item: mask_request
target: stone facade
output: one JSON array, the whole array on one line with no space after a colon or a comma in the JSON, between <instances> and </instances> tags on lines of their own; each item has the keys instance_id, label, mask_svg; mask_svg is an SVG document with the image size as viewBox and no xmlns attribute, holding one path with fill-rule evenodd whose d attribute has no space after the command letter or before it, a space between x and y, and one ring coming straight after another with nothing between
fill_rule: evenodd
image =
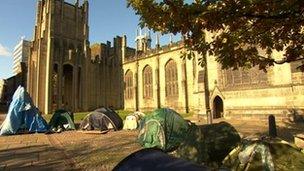
<instances>
[{"instance_id":1,"label":"stone facade","mask_svg":"<svg viewBox=\"0 0 304 171\"><path fill-rule=\"evenodd\" d=\"M50 113L59 108L63 108L74 111L86 111L95 109L102 106L111 106L115 108L122 108L123 104L123 96L120 91L122 85L121 81L123 76L121 68L123 56L127 53L129 53L128 48L124 46L125 37L116 37L112 48L109 43L92 46L92 54L90 49L88 20L89 12L89 4L86 0L81 6L77 0L75 4L68 3L63 0L39 0L37 6L37 12L36 21L33 44L32 44L28 70L28 90L34 102L43 113Z\"/></svg>"},{"instance_id":2,"label":"stone facade","mask_svg":"<svg viewBox=\"0 0 304 171\"><path fill-rule=\"evenodd\" d=\"M70 4L61 0L39 0L37 7L37 17L34 38L29 59L28 78L28 90L35 103L43 113L50 113L57 108L64 108L74 111L88 111L104 106L119 109L147 111L162 107L169 107L181 112L192 112L206 116L205 101L208 100L214 118L223 117L243 117L250 118L254 117L265 118L269 114L274 114L279 117L284 117L294 113L303 114L304 106L304 74L296 69L299 63L295 62L290 64L278 65L271 68L265 73L255 68L248 70L222 70L220 65L215 60L214 56L207 56L207 73L199 64L200 55L195 53L192 59L181 59L182 53L186 51L182 41L162 46L157 45L155 49L151 49L151 37L147 34L136 37L136 49L127 47L127 41L126 36L114 38L112 46L110 42L90 45L89 39L88 12L89 5L87 0L81 6L77 0L75 4ZM207 85L210 96L205 97L205 85ZM273 56L280 56L280 52L276 52Z\"/></svg>"},{"instance_id":3,"label":"stone facade","mask_svg":"<svg viewBox=\"0 0 304 171\"><path fill-rule=\"evenodd\" d=\"M135 54L135 50L126 46L127 39L126 36L120 37L118 36L114 39L112 47L110 42L98 44L91 45L91 56L92 64L89 70L90 73L89 78L90 82L89 99L89 110L95 109L97 107L105 106L109 107L113 107L117 109L122 109L124 105L123 102L124 98L123 93L123 79L122 60L126 56Z\"/></svg>"},{"instance_id":4,"label":"stone facade","mask_svg":"<svg viewBox=\"0 0 304 171\"><path fill-rule=\"evenodd\" d=\"M224 117L229 118L233 117L238 118L253 118L251 117L266 119L269 114L273 114L281 118L293 113L304 114L304 74L295 68L301 64L297 61L290 64L277 65L271 68L266 72L254 68L247 70L242 69L236 70L222 70L220 64L216 62L214 56L207 56L207 62L209 97L210 108L214 118ZM196 52L193 59L181 59L181 52L186 50L181 42L173 44L170 44L163 47L148 50L144 52L140 51L133 57L124 60L123 66L125 77L125 83L127 86L124 91L129 95L125 99L125 109L130 110L140 110L145 111L154 109L160 107L169 107L181 112L192 112L201 114L206 117L204 85L205 69L198 65L198 60L200 57ZM175 63L177 72L177 78L176 85L177 89L176 96L169 97L172 79L168 78L173 71L165 69L171 60ZM147 83L144 81L145 77L144 71L147 66L152 69L152 87L153 98L145 98L144 94ZM130 97L130 92L133 93ZM281 53L277 53L276 56Z\"/></svg>"},{"instance_id":5,"label":"stone facade","mask_svg":"<svg viewBox=\"0 0 304 171\"><path fill-rule=\"evenodd\" d=\"M170 107L176 110L185 112L199 110L199 104L197 104L200 100L198 96L198 90L194 87L198 87L196 79L197 71L195 68L197 68L196 60L183 60L181 57L181 52L186 49L183 46L182 42L178 42L178 43L148 51L137 56L131 57L124 60L123 68L125 75L128 74L133 76L132 82L130 87L125 82L126 88L131 88L133 94L129 98L125 96L125 109L130 110L144 110L142 111L152 110L159 107ZM173 89L166 89L166 66L169 67L168 65L172 65L168 68L172 71L171 82L169 86ZM152 72L150 72L152 78L150 82L151 87L144 84L144 79L148 76L144 74L146 68L151 68ZM145 88L150 88L150 97L146 97L147 91Z\"/></svg>"}]
</instances>

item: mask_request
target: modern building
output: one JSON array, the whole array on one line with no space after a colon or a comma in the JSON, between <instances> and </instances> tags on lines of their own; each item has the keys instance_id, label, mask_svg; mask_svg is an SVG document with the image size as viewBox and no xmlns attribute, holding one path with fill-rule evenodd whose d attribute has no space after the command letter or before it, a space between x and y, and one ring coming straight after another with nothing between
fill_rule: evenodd
<instances>
[{"instance_id":1,"label":"modern building","mask_svg":"<svg viewBox=\"0 0 304 171\"><path fill-rule=\"evenodd\" d=\"M21 38L21 40L15 47L13 53L13 73L16 75L21 72L21 63L25 63L27 67L27 61L29 57L30 53L30 49L31 43L30 41L26 40L23 38Z\"/></svg>"}]
</instances>

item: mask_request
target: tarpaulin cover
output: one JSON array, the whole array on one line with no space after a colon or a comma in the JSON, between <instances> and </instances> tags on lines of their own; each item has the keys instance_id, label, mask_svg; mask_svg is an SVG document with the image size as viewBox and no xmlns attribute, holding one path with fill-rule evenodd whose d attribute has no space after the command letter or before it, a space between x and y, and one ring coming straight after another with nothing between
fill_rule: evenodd
<instances>
[{"instance_id":1,"label":"tarpaulin cover","mask_svg":"<svg viewBox=\"0 0 304 171\"><path fill-rule=\"evenodd\" d=\"M146 171L156 171L160 170L167 171L200 171L211 170L207 168L208 167L198 165L185 160L179 159L169 155L162 151L158 149L143 149L141 150L136 152L130 155L120 162L113 170L116 171L121 171L132 170L141 171L139 170Z\"/></svg>"},{"instance_id":2,"label":"tarpaulin cover","mask_svg":"<svg viewBox=\"0 0 304 171\"><path fill-rule=\"evenodd\" d=\"M140 123L141 119L145 117L145 114L137 111L133 113L128 115L125 120L124 123L123 129L126 130L133 130L137 129Z\"/></svg>"},{"instance_id":3,"label":"tarpaulin cover","mask_svg":"<svg viewBox=\"0 0 304 171\"><path fill-rule=\"evenodd\" d=\"M1 127L0 135L10 135L18 133L18 131L33 133L38 132L45 132L48 130L48 126L46 122L41 116L38 109L35 107L29 95L25 90L23 87L19 86L17 90L15 91L11 104L10 104L8 113Z\"/></svg>"},{"instance_id":4,"label":"tarpaulin cover","mask_svg":"<svg viewBox=\"0 0 304 171\"><path fill-rule=\"evenodd\" d=\"M236 130L233 126L226 122L222 122L218 123L205 125L191 125L187 135L185 136L183 141L176 151L176 156L184 159L189 160L198 164L202 164L210 166L216 166L220 165L222 161L230 152L232 150L241 142L241 138Z\"/></svg>"},{"instance_id":5,"label":"tarpaulin cover","mask_svg":"<svg viewBox=\"0 0 304 171\"><path fill-rule=\"evenodd\" d=\"M277 139L262 139L260 140L244 140L240 145L230 152L230 154L224 159L223 163L226 167L236 171L249 170L259 170L276 171L274 170L283 171L291 171L289 170L299 171L304 169L304 155L302 151L298 148L284 141Z\"/></svg>"},{"instance_id":6,"label":"tarpaulin cover","mask_svg":"<svg viewBox=\"0 0 304 171\"><path fill-rule=\"evenodd\" d=\"M158 109L154 111L151 115L147 115L143 120L141 124L140 132L138 138L140 144L145 148L150 148L154 147L159 148L167 152L173 150L178 147L186 135L189 128L188 122L181 117L178 113L173 110L166 108L161 108L163 109Z\"/></svg>"}]
</instances>

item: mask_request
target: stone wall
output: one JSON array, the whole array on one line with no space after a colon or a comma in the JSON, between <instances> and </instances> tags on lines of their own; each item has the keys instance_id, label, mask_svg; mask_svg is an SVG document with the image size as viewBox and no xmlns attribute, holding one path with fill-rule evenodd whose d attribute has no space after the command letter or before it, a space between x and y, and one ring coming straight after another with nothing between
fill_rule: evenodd
<instances>
[{"instance_id":1,"label":"stone wall","mask_svg":"<svg viewBox=\"0 0 304 171\"><path fill-rule=\"evenodd\" d=\"M37 2L37 12L33 44L31 48L31 55L29 59L28 82L28 90L36 106L44 113L48 114L59 108L65 108L69 110L75 111L88 110L88 105L87 93L88 87L88 72L90 51L88 37L88 2L84 2L80 7L80 4L72 4L68 3L63 0L49 1L51 0L43 0Z\"/></svg>"},{"instance_id":2,"label":"stone wall","mask_svg":"<svg viewBox=\"0 0 304 171\"><path fill-rule=\"evenodd\" d=\"M218 90L216 94L220 95L223 100L224 106L224 116L231 118L254 118L267 119L267 115L273 114L280 118L288 117L295 109L300 113L304 112L303 93L304 85L295 80L294 75L290 71L290 64L285 64L283 65L278 65L271 68L265 73L263 77L258 77L254 78L254 82L248 84L245 83L232 86L230 85L226 85L223 83L223 79L230 79L220 70L218 70L218 85L216 85L216 89ZM210 100L211 100L211 107L214 108L213 103L215 95L213 95ZM258 82L261 80L265 80L264 76L266 76L267 82ZM258 73L256 70L254 73Z\"/></svg>"},{"instance_id":3,"label":"stone wall","mask_svg":"<svg viewBox=\"0 0 304 171\"><path fill-rule=\"evenodd\" d=\"M143 55L138 57L134 57L128 60L123 64L124 74L131 70L134 75L133 78L134 99L125 99L125 104L124 106L126 110L134 110L149 111L159 107L169 107L174 109L180 112L187 112L201 110L198 106L202 106L202 100L198 102L197 98L200 94L197 88L198 86L195 80L197 80L197 69L199 68L197 65L197 58L189 60L188 59L184 60L180 57L182 56L181 52L185 50L181 45L174 45L165 49L161 49L153 53L148 53L148 55ZM177 70L178 86L178 96L172 98L166 97L166 88L165 67L168 61L173 60L176 65ZM149 65L152 69L153 91L153 98L145 98L143 93L144 89L143 80L143 69Z\"/></svg>"},{"instance_id":4,"label":"stone wall","mask_svg":"<svg viewBox=\"0 0 304 171\"><path fill-rule=\"evenodd\" d=\"M216 62L214 56L208 56L207 60L208 76L208 85L210 94L209 98L210 108L214 118L217 110L220 107L216 99L222 100L222 116L228 118L252 118L267 119L268 115L272 114L276 115L279 119L284 118L295 112L299 114L304 114L304 95L303 72L291 72L292 64L277 65L269 69L266 73L255 68L248 70L231 71L227 70L222 70L220 65ZM153 49L145 53L142 53L138 56L129 57L123 64L124 74L128 71L132 71L133 75L133 80L134 98L125 100L124 108L127 110L138 110L145 111L152 110L159 107L169 107L181 112L193 112L205 117L206 111L205 105L204 70L198 63L200 55L196 53L192 59L185 62L181 59L181 52L185 50L181 44L173 46L168 45L167 48ZM178 79L178 96L169 100L166 96L166 89L165 66L169 60L173 60L177 63ZM150 66L153 70L153 98L147 99L143 98L143 70L146 66Z\"/></svg>"},{"instance_id":5,"label":"stone wall","mask_svg":"<svg viewBox=\"0 0 304 171\"><path fill-rule=\"evenodd\" d=\"M91 60L89 70L90 75L89 76L89 88L90 86L89 95L89 110L95 109L99 107L112 107L116 109L123 109L123 77L122 62L123 56L130 55L134 50L126 46L126 36L120 37L118 36L114 39L112 47L110 42L107 42L107 44L96 44L92 45L91 50Z\"/></svg>"}]
</instances>

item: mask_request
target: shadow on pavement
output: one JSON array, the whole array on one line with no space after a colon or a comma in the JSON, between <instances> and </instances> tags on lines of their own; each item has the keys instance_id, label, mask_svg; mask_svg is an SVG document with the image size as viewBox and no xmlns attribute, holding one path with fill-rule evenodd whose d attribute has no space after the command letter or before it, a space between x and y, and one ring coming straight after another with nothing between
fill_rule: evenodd
<instances>
[{"instance_id":1,"label":"shadow on pavement","mask_svg":"<svg viewBox=\"0 0 304 171\"><path fill-rule=\"evenodd\" d=\"M298 134L303 133L304 129L304 123L299 123L295 124L291 123L285 123L285 125L283 126L280 125L279 127L277 124L277 131L278 137L288 142L293 143L294 143L294 136ZM267 129L267 131L256 133L256 135L260 136L267 135L269 134Z\"/></svg>"},{"instance_id":2,"label":"shadow on pavement","mask_svg":"<svg viewBox=\"0 0 304 171\"><path fill-rule=\"evenodd\" d=\"M120 136L120 133L116 134L117 133L112 133L112 135L104 135L100 135L88 141L80 143L78 142L74 144L65 144L65 148L69 157L74 158L77 164L76 168L85 168L89 170L112 170L118 163L120 161L130 154L142 148L137 144L135 136L123 136L125 137ZM105 136L110 136L106 138Z\"/></svg>"},{"instance_id":3,"label":"shadow on pavement","mask_svg":"<svg viewBox=\"0 0 304 171\"><path fill-rule=\"evenodd\" d=\"M0 116L2 114L6 114L8 110L8 106L4 104L0 104Z\"/></svg>"},{"instance_id":4,"label":"shadow on pavement","mask_svg":"<svg viewBox=\"0 0 304 171\"><path fill-rule=\"evenodd\" d=\"M0 150L0 170L71 170L73 169L65 165L64 159L62 155L62 150L52 147L48 145L35 145L31 146L23 147L10 148L6 150Z\"/></svg>"}]
</instances>

